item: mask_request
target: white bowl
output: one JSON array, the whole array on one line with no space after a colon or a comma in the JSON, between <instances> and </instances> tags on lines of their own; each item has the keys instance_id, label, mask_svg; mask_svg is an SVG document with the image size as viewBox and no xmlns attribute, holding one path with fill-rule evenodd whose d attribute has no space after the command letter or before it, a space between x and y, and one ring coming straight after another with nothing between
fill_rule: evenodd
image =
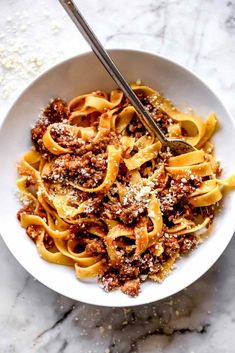
<instances>
[{"instance_id":1,"label":"white bowl","mask_svg":"<svg viewBox=\"0 0 235 353\"><path fill-rule=\"evenodd\" d=\"M17 178L16 166L23 153L31 146L30 135L31 126L37 119L40 109L45 106L52 97L61 97L68 100L80 94L98 89L109 91L116 86L92 53L87 53L62 62L49 70L35 80L20 96L14 103L1 127L0 136L0 164L1 172L0 195L0 228L1 234L9 249L22 266L33 276L48 287L68 297L87 303L106 306L130 306L148 303L162 299L181 290L196 280L210 268L222 253L232 237L235 227L235 192L229 192L224 199L224 206L217 216L209 238L188 256L178 262L176 268L161 285L151 281L142 284L142 290L137 298L130 298L119 290L107 293L102 290L96 281L81 281L76 279L74 269L48 263L40 258L34 244L28 237L16 218L16 214L20 207L16 194L15 182ZM146 84L162 92L180 107L190 106L200 115L205 118L209 112L214 111L219 115L220 127L214 138L217 158L222 161L225 176L235 173L235 127L232 119L220 100L202 80L183 67L159 55L133 50L110 50L111 55L128 81L134 81L139 78Z\"/></svg>"}]
</instances>

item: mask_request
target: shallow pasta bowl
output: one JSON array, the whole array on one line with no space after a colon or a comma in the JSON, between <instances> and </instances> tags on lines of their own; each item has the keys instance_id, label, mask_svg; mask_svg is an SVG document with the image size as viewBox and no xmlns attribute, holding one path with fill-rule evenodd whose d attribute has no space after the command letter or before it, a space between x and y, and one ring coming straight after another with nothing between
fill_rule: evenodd
<instances>
[{"instance_id":1,"label":"shallow pasta bowl","mask_svg":"<svg viewBox=\"0 0 235 353\"><path fill-rule=\"evenodd\" d=\"M39 257L35 245L28 237L16 218L16 214L20 207L19 201L16 194L17 164L23 153L31 147L30 134L31 127L37 119L40 109L45 106L52 97L59 97L69 100L77 95L99 89L109 91L116 86L92 53L87 53L62 62L49 70L35 80L20 96L15 102L3 122L0 133L0 158L1 172L0 195L0 232L9 249L22 266L37 279L45 285L58 292L73 299L92 304L108 306L128 306L148 303L162 299L179 291L194 282L210 268L222 253L232 237L235 227L235 195L233 191L227 193L223 201L223 207L217 216L208 239L185 258L177 262L177 266L161 285L149 280L142 285L142 290L138 297L132 298L125 295L119 290L108 293L104 292L96 281L83 281L76 279L73 269L48 263ZM219 118L220 128L213 138L217 158L222 162L224 177L233 174L235 170L234 138L235 132L234 122L220 100L203 81L183 67L159 55L133 50L111 50L110 54L128 81L135 81L140 78L147 85L164 93L166 97L170 98L177 107L184 108L190 106L199 115L206 118L209 112L215 111Z\"/></svg>"}]
</instances>

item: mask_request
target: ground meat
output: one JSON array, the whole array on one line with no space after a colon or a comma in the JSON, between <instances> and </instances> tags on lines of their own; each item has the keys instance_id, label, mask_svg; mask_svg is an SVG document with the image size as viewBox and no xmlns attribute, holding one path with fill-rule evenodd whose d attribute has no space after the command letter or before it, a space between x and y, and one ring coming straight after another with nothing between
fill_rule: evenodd
<instances>
[{"instance_id":1,"label":"ground meat","mask_svg":"<svg viewBox=\"0 0 235 353\"><path fill-rule=\"evenodd\" d=\"M148 218L147 221L147 231L150 232L154 229L154 226L150 218Z\"/></svg>"},{"instance_id":2,"label":"ground meat","mask_svg":"<svg viewBox=\"0 0 235 353\"><path fill-rule=\"evenodd\" d=\"M173 156L172 152L169 148L165 148L160 151L159 151L156 163L158 164L162 163L160 164L168 165L168 162L169 158Z\"/></svg>"},{"instance_id":3,"label":"ground meat","mask_svg":"<svg viewBox=\"0 0 235 353\"><path fill-rule=\"evenodd\" d=\"M33 240L35 241L39 234L40 234L41 230L39 226L35 225L31 225L27 227L26 230L27 235Z\"/></svg>"},{"instance_id":4,"label":"ground meat","mask_svg":"<svg viewBox=\"0 0 235 353\"><path fill-rule=\"evenodd\" d=\"M141 177L145 177L145 178L151 175L153 170L153 165L152 161L148 161L141 165L139 172L140 172Z\"/></svg>"},{"instance_id":5,"label":"ground meat","mask_svg":"<svg viewBox=\"0 0 235 353\"><path fill-rule=\"evenodd\" d=\"M149 248L147 252L140 257L140 269L141 273L145 273L149 271L150 267L152 267L153 263L153 254L151 253L151 249Z\"/></svg>"},{"instance_id":6,"label":"ground meat","mask_svg":"<svg viewBox=\"0 0 235 353\"><path fill-rule=\"evenodd\" d=\"M162 268L162 266L160 262L156 262L158 263L154 263L150 269L149 272L151 275L154 275L158 273Z\"/></svg>"},{"instance_id":7,"label":"ground meat","mask_svg":"<svg viewBox=\"0 0 235 353\"><path fill-rule=\"evenodd\" d=\"M120 261L116 261L114 264L112 261L108 261L106 265L106 269L104 275L99 278L100 281L105 290L109 291L117 287L121 287L122 291L127 294L133 296L138 295L140 288L140 283L146 280L149 274L156 274L160 271L162 267L161 263L158 258L151 251L149 248L145 253L140 256L136 257L135 253L130 252L127 256L120 257ZM124 251L120 251L120 254L123 253L124 256ZM155 249L152 246L152 251Z\"/></svg>"},{"instance_id":8,"label":"ground meat","mask_svg":"<svg viewBox=\"0 0 235 353\"><path fill-rule=\"evenodd\" d=\"M151 97L146 97L142 95L139 95L139 98L143 104L149 112L153 118L156 122L160 129L166 134L168 133L168 131L167 127L173 123L172 119L163 111L159 108L161 107L157 107L151 103Z\"/></svg>"},{"instance_id":9,"label":"ground meat","mask_svg":"<svg viewBox=\"0 0 235 353\"><path fill-rule=\"evenodd\" d=\"M157 176L152 180L158 192L162 191L166 186L169 178L164 169L164 168L165 167L161 168L161 163L159 166L159 172Z\"/></svg>"},{"instance_id":10,"label":"ground meat","mask_svg":"<svg viewBox=\"0 0 235 353\"><path fill-rule=\"evenodd\" d=\"M122 292L129 295L133 297L135 297L139 294L140 290L140 279L138 278L136 279L130 280L125 282L123 286L121 288Z\"/></svg>"},{"instance_id":11,"label":"ground meat","mask_svg":"<svg viewBox=\"0 0 235 353\"><path fill-rule=\"evenodd\" d=\"M50 103L46 108L43 113L45 117L47 117L50 122L50 123L61 122L67 122L67 119L70 113L69 112L68 106L66 102L63 100L59 98L53 99Z\"/></svg>"},{"instance_id":12,"label":"ground meat","mask_svg":"<svg viewBox=\"0 0 235 353\"><path fill-rule=\"evenodd\" d=\"M103 241L100 239L95 239L93 240L87 244L86 249L87 254L90 256L94 256L102 254L104 254L106 251Z\"/></svg>"},{"instance_id":13,"label":"ground meat","mask_svg":"<svg viewBox=\"0 0 235 353\"><path fill-rule=\"evenodd\" d=\"M32 214L33 212L33 205L29 204L30 205L27 205L21 208L17 213L17 218L20 222L22 214Z\"/></svg>"},{"instance_id":14,"label":"ground meat","mask_svg":"<svg viewBox=\"0 0 235 353\"><path fill-rule=\"evenodd\" d=\"M36 150L45 152L44 146L43 146L42 142L42 138L46 131L48 126L53 123L63 122L67 122L69 116L69 112L68 107L66 102L58 98L53 100L43 112L41 117L40 118L37 122L34 128L32 128L31 134L33 143L36 149Z\"/></svg>"},{"instance_id":15,"label":"ground meat","mask_svg":"<svg viewBox=\"0 0 235 353\"><path fill-rule=\"evenodd\" d=\"M134 262L128 261L129 260L127 257L126 261L123 262L119 270L120 278L125 280L127 278L135 278L139 275L140 271L140 270L135 260Z\"/></svg>"},{"instance_id":16,"label":"ground meat","mask_svg":"<svg viewBox=\"0 0 235 353\"><path fill-rule=\"evenodd\" d=\"M161 191L158 195L163 213L168 211L172 211L174 206L183 201L188 202L189 195L194 191L195 191L195 187L188 181L185 179L182 179L178 180L169 180L167 185L166 188Z\"/></svg>"},{"instance_id":17,"label":"ground meat","mask_svg":"<svg viewBox=\"0 0 235 353\"><path fill-rule=\"evenodd\" d=\"M170 124L170 120L168 116L164 113L162 111L160 112L149 103L148 99L143 97L138 94L139 97L143 104L150 113L156 122L158 123L159 127L164 127ZM127 130L128 134L138 139L143 136L150 136L149 132L145 127L137 115L136 116L135 114L130 123L127 127ZM163 124L163 120L164 118L164 122Z\"/></svg>"},{"instance_id":18,"label":"ground meat","mask_svg":"<svg viewBox=\"0 0 235 353\"><path fill-rule=\"evenodd\" d=\"M165 224L169 226L173 226L172 221L179 218L183 215L186 219L190 220L194 220L195 217L200 213L199 209L192 209L191 206L182 202L182 203L176 205L176 206L172 211L168 211L167 213L167 220L165 220L166 218L163 214L163 216L165 221Z\"/></svg>"},{"instance_id":19,"label":"ground meat","mask_svg":"<svg viewBox=\"0 0 235 353\"><path fill-rule=\"evenodd\" d=\"M102 211L104 217L111 219L115 219L119 220L125 224L131 224L138 221L141 215L143 215L145 211L145 209L143 206L136 203L125 205L121 205L121 203L117 201L116 203L111 202L113 201L108 201L103 204L103 209L104 207L103 213Z\"/></svg>"},{"instance_id":20,"label":"ground meat","mask_svg":"<svg viewBox=\"0 0 235 353\"><path fill-rule=\"evenodd\" d=\"M86 235L88 234L88 230L90 226L95 225L91 223L78 222L75 224L71 225L69 229L71 234L72 234L79 239L81 239L81 234Z\"/></svg>"},{"instance_id":21,"label":"ground meat","mask_svg":"<svg viewBox=\"0 0 235 353\"><path fill-rule=\"evenodd\" d=\"M142 274L146 274L150 273L152 274L156 273L160 270L161 266L157 257L153 253L155 249L154 246L153 247L148 249L146 253L142 254L142 255L139 260L140 264L139 263L140 269L140 273Z\"/></svg>"},{"instance_id":22,"label":"ground meat","mask_svg":"<svg viewBox=\"0 0 235 353\"><path fill-rule=\"evenodd\" d=\"M51 135L55 142L59 144L60 146L64 148L68 148L74 151L85 145L85 141L72 132L63 124L59 124L57 125L52 127L50 131Z\"/></svg>"},{"instance_id":23,"label":"ground meat","mask_svg":"<svg viewBox=\"0 0 235 353\"><path fill-rule=\"evenodd\" d=\"M106 153L108 145L113 145L117 148L121 147L120 146L120 136L115 132L111 131L108 136L103 137L97 141L91 141L82 146L75 151L78 156L82 156L88 152L92 151L92 152L95 156L100 155L104 153Z\"/></svg>"},{"instance_id":24,"label":"ground meat","mask_svg":"<svg viewBox=\"0 0 235 353\"><path fill-rule=\"evenodd\" d=\"M90 151L85 154L81 157L71 154L65 154L58 157L53 160L52 164L51 169L48 173L43 176L43 180L47 182L52 182L54 181L62 183L66 183L70 180L81 185L86 188L91 188L95 187L101 183L105 177L107 165L107 154L105 153L100 157L96 156Z\"/></svg>"},{"instance_id":25,"label":"ground meat","mask_svg":"<svg viewBox=\"0 0 235 353\"><path fill-rule=\"evenodd\" d=\"M219 162L217 162L218 165L216 171L216 177L220 177L223 171L223 169Z\"/></svg>"},{"instance_id":26,"label":"ground meat","mask_svg":"<svg viewBox=\"0 0 235 353\"><path fill-rule=\"evenodd\" d=\"M177 238L170 234L164 234L164 251L166 255L170 257L170 258L174 256L177 251L179 250L180 246L179 246Z\"/></svg>"},{"instance_id":27,"label":"ground meat","mask_svg":"<svg viewBox=\"0 0 235 353\"><path fill-rule=\"evenodd\" d=\"M45 248L48 250L52 249L54 246L54 241L53 239L49 234L45 233L43 241L44 243Z\"/></svg>"},{"instance_id":28,"label":"ground meat","mask_svg":"<svg viewBox=\"0 0 235 353\"><path fill-rule=\"evenodd\" d=\"M27 235L34 241L36 241L39 235L40 237L41 233L41 227L36 225L31 225L27 227L26 230ZM47 250L49 250L53 248L54 246L54 242L53 238L51 238L46 232L43 239L43 241L44 245Z\"/></svg>"},{"instance_id":29,"label":"ground meat","mask_svg":"<svg viewBox=\"0 0 235 353\"><path fill-rule=\"evenodd\" d=\"M154 108L151 113L151 115L156 122L159 127L163 132L163 133L167 134L168 132L168 126L172 124L172 119L164 112L159 109Z\"/></svg>"},{"instance_id":30,"label":"ground meat","mask_svg":"<svg viewBox=\"0 0 235 353\"><path fill-rule=\"evenodd\" d=\"M121 162L119 166L119 172L118 170L117 180L120 182L124 185L128 183L129 183L131 174L130 173L124 162Z\"/></svg>"},{"instance_id":31,"label":"ground meat","mask_svg":"<svg viewBox=\"0 0 235 353\"><path fill-rule=\"evenodd\" d=\"M99 281L100 281L102 286L105 291L110 291L120 286L118 278L115 274L109 273L108 273L104 275L100 277L99 276Z\"/></svg>"},{"instance_id":32,"label":"ground meat","mask_svg":"<svg viewBox=\"0 0 235 353\"><path fill-rule=\"evenodd\" d=\"M27 188L36 184L37 182L32 175L28 175L30 176L27 176L26 183L25 184L26 188Z\"/></svg>"},{"instance_id":33,"label":"ground meat","mask_svg":"<svg viewBox=\"0 0 235 353\"><path fill-rule=\"evenodd\" d=\"M142 123L137 115L135 115L132 119L130 123L127 127L128 136L129 135L135 137L137 139L138 139L143 136L149 133L147 131L146 129Z\"/></svg>"},{"instance_id":34,"label":"ground meat","mask_svg":"<svg viewBox=\"0 0 235 353\"><path fill-rule=\"evenodd\" d=\"M91 215L100 216L100 211L102 208L103 194L99 194L96 198L94 195L96 194L92 194L89 199L90 199L90 201L86 208L85 207L84 214Z\"/></svg>"},{"instance_id":35,"label":"ground meat","mask_svg":"<svg viewBox=\"0 0 235 353\"><path fill-rule=\"evenodd\" d=\"M25 167L25 166L20 163L19 162L18 168L17 166L19 175L26 177L26 187L28 187L32 185L32 186L36 184L37 182L36 178L33 172L30 170L26 168Z\"/></svg>"},{"instance_id":36,"label":"ground meat","mask_svg":"<svg viewBox=\"0 0 235 353\"><path fill-rule=\"evenodd\" d=\"M199 213L201 214L203 218L209 217L210 219L210 224L209 222L208 227L213 221L215 215L215 211L216 209L215 205L210 205L212 206L202 207L199 209Z\"/></svg>"},{"instance_id":37,"label":"ground meat","mask_svg":"<svg viewBox=\"0 0 235 353\"><path fill-rule=\"evenodd\" d=\"M184 255L188 254L197 244L197 240L195 236L192 234L190 235L184 236L179 242L180 248L180 252Z\"/></svg>"},{"instance_id":38,"label":"ground meat","mask_svg":"<svg viewBox=\"0 0 235 353\"><path fill-rule=\"evenodd\" d=\"M37 211L35 211L35 215L39 216L40 217L45 221L47 222L47 213L46 211L40 203L37 208Z\"/></svg>"}]
</instances>

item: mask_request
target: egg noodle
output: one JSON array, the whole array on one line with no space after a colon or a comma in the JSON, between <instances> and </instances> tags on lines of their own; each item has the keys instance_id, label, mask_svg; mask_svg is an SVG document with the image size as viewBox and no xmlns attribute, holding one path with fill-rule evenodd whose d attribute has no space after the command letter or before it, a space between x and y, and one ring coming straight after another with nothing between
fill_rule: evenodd
<instances>
[{"instance_id":1,"label":"egg noodle","mask_svg":"<svg viewBox=\"0 0 235 353\"><path fill-rule=\"evenodd\" d=\"M77 278L82 278L98 276L105 289L109 290L120 286L125 293L134 296L138 294L141 282L148 278L161 282L169 273L177 259L191 250L199 243L213 221L215 209L222 197L222 188L235 186L235 175L223 180L219 179L221 169L213 154L213 146L210 140L216 129L217 121L215 113L210 113L205 121L193 114L181 112L174 107L171 102L149 87L142 85L132 84L132 88L152 115L167 136L181 138L196 147L195 151L181 155L175 156L167 149L163 149L160 142L138 117L137 113L120 90L114 90L109 94L99 91L75 97L69 104L59 100L52 102L32 130L34 148L24 154L18 166L20 177L17 182L24 205L18 214L21 225L35 242L40 255L44 260L61 265L74 266ZM62 104L65 113L59 111Z\"/></svg>"}]
</instances>

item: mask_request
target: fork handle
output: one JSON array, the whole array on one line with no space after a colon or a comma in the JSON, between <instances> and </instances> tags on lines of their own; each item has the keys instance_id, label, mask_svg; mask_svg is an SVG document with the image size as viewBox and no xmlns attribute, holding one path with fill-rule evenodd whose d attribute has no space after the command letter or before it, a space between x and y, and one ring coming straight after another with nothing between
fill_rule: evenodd
<instances>
[{"instance_id":1,"label":"fork handle","mask_svg":"<svg viewBox=\"0 0 235 353\"><path fill-rule=\"evenodd\" d=\"M72 0L59 0L59 1L75 24L83 36L89 44L93 51L105 68L109 74L124 93L141 117L143 117L149 128L155 133L162 144L165 145L167 144L167 139L163 133L159 128L154 120L133 91L110 57L80 12L77 7Z\"/></svg>"}]
</instances>

